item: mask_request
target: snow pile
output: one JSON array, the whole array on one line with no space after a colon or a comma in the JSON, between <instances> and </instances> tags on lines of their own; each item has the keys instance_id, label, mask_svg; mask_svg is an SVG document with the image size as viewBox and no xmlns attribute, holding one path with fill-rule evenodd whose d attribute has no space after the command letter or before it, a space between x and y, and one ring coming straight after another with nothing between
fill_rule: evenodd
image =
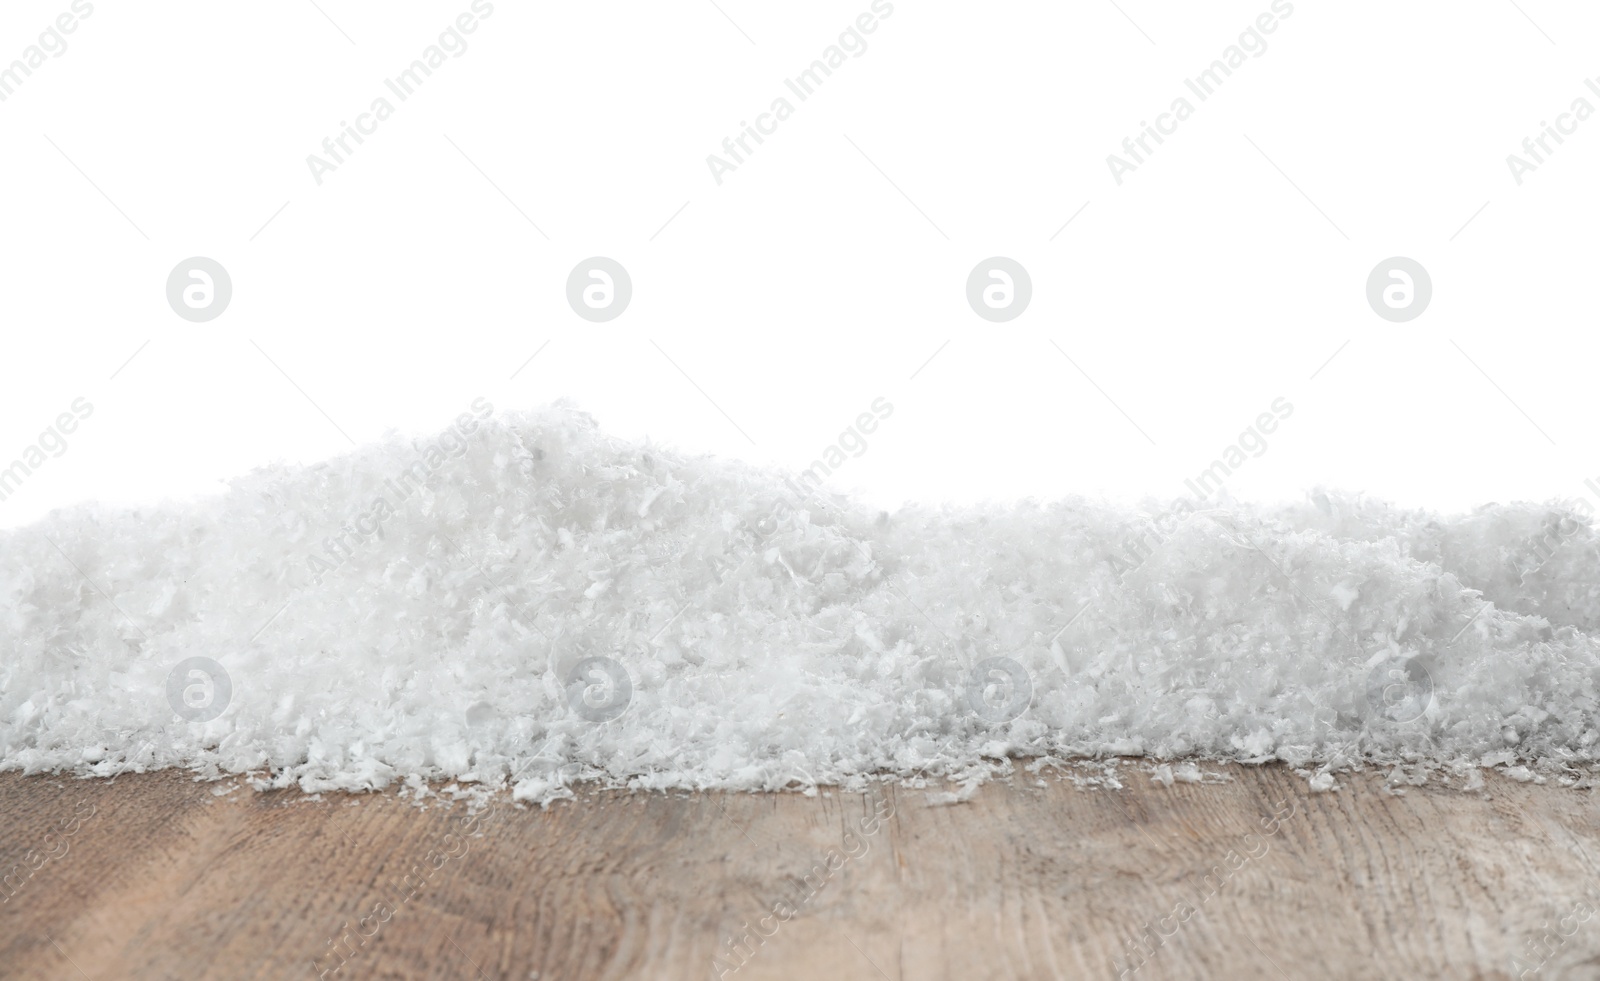
<instances>
[{"instance_id":1,"label":"snow pile","mask_svg":"<svg viewBox=\"0 0 1600 981\"><path fill-rule=\"evenodd\" d=\"M0 768L106 774L176 765L312 791L439 779L514 785L519 799L549 802L583 779L641 788L808 789L887 776L949 776L969 787L1020 758L1284 759L1327 787L1330 771L1363 759L1422 765L1516 762L1549 772L1596 761L1600 549L1582 508L1495 505L1452 519L1317 493L1301 507L1154 505L1135 512L1080 500L1005 508L870 510L831 496L807 496L794 477L606 438L588 417L566 407L495 417L481 401L447 433L426 441L396 438L314 467L267 467L204 502L124 513L80 506L0 536ZM1198 770L1157 769L1164 782Z\"/></svg>"}]
</instances>

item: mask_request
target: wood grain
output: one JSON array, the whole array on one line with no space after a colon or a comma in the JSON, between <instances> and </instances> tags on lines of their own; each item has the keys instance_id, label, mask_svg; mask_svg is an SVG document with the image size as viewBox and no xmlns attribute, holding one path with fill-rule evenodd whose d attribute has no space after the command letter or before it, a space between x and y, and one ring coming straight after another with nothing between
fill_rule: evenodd
<instances>
[{"instance_id":1,"label":"wood grain","mask_svg":"<svg viewBox=\"0 0 1600 981\"><path fill-rule=\"evenodd\" d=\"M1129 764L1117 791L1024 774L984 787L970 803L930 806L926 791L892 786L875 795L585 794L544 811L501 804L469 825L462 805L421 808L392 794L312 798L293 792L212 794L218 787L171 771L99 781L0 773L0 872L21 865L0 893L0 975L9 978L452 978L467 979L738 978L915 979L1115 978L1124 967L1137 979L1511 978L1539 963L1527 944L1547 936L1552 952L1537 978L1600 978L1600 826L1592 792L1490 778L1481 793L1430 784L1393 795L1378 772L1345 776L1341 792L1317 795L1284 767L1212 767L1229 781L1163 787ZM1147 927L1172 934L1145 954L1127 953ZM749 950L730 952L728 937L748 936ZM342 956L329 942L350 938Z\"/></svg>"}]
</instances>

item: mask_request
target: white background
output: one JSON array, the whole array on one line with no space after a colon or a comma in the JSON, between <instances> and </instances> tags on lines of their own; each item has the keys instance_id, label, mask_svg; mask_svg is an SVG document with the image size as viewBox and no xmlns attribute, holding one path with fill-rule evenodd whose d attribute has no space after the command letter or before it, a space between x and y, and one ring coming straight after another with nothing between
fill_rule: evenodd
<instances>
[{"instance_id":1,"label":"white background","mask_svg":"<svg viewBox=\"0 0 1600 981\"><path fill-rule=\"evenodd\" d=\"M1153 118L1270 5L1251 2L895 3L868 43L803 104L783 87L871 6L868 0L775 5L738 0L531 5L499 0L468 43L403 104L384 89L470 2L111 3L99 0L68 42L0 106L0 274L5 347L0 364L0 457L9 462L80 395L96 407L69 446L0 506L0 525L16 525L72 500L145 501L219 488L218 481L275 459L321 460L386 431L436 431L481 395L505 409L571 397L613 434L802 469L880 395L896 412L830 483L883 503L1096 493L1174 497L1280 395L1296 411L1227 485L1235 498L1292 499L1317 483L1453 510L1493 500L1577 497L1600 471L1594 427L1597 116L1517 186L1505 158L1580 95L1600 67L1595 7L1538 0L1392 4L1295 2L1259 57L1251 58L1119 187L1105 158ZM633 275L633 304L610 324L584 322L565 303L567 273L592 254L617 258ZM165 280L178 261L197 254L221 261L233 278L232 305L209 324L182 321L165 303ZM968 271L992 254L1016 258L1033 276L1033 304L1009 324L980 320L964 300ZM1380 320L1364 299L1368 271L1395 254L1418 259L1433 277L1433 304L1410 324ZM796 113L719 187L705 162L727 136L786 94ZM380 94L396 102L395 114L318 187L305 159ZM69 2L11 0L0 8L0 64L19 57Z\"/></svg>"}]
</instances>

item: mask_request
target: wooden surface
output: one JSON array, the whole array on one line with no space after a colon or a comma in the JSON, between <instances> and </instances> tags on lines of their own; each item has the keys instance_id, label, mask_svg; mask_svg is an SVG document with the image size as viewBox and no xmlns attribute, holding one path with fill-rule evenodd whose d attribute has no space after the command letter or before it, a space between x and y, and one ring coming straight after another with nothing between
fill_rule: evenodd
<instances>
[{"instance_id":1,"label":"wooden surface","mask_svg":"<svg viewBox=\"0 0 1600 981\"><path fill-rule=\"evenodd\" d=\"M1310 794L1304 780L1279 767L1218 767L1231 781L1161 787L1133 765L1121 767L1125 789L1082 788L1049 772L988 785L969 803L933 807L924 791L893 787L872 801L860 795L594 794L541 811L502 805L469 827L463 806L422 809L388 794L311 799L294 792L228 794L173 771L97 781L0 773L0 871L23 864L0 892L0 975L9 978L288 978L307 977L511 979L669 978L1113 978L1131 962L1125 944L1147 929L1171 933L1131 976L1149 979L1508 978L1538 963L1527 944L1546 936L1553 951L1537 978L1600 977L1600 899L1600 833L1593 793L1491 777L1481 793L1428 785L1389 795L1380 772L1345 777L1340 793ZM750 950L731 956L724 941L749 923ZM349 937L341 971L329 940ZM1271 835L1260 822L1287 811Z\"/></svg>"}]
</instances>

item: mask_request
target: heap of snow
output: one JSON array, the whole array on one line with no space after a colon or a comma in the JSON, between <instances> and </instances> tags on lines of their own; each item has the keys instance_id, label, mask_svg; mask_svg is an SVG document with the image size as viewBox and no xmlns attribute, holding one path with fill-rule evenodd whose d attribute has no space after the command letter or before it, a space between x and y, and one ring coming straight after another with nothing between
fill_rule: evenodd
<instances>
[{"instance_id":1,"label":"heap of snow","mask_svg":"<svg viewBox=\"0 0 1600 981\"><path fill-rule=\"evenodd\" d=\"M1304 505L1270 510L1190 502L1126 509L1074 499L1046 505L881 512L808 490L791 475L609 439L582 413L560 406L530 414L477 413L429 441L394 438L317 466L262 468L211 500L128 512L80 505L0 536L0 768L102 775L174 766L314 791L447 779L514 788L519 799L549 803L584 779L633 788L807 789L891 776L981 779L1022 758L1284 759L1325 787L1332 771L1362 760L1431 765L1500 762L1567 770L1596 761L1600 550L1584 507L1497 505L1453 519L1316 493ZM191 669L198 657L222 666L222 679Z\"/></svg>"}]
</instances>

